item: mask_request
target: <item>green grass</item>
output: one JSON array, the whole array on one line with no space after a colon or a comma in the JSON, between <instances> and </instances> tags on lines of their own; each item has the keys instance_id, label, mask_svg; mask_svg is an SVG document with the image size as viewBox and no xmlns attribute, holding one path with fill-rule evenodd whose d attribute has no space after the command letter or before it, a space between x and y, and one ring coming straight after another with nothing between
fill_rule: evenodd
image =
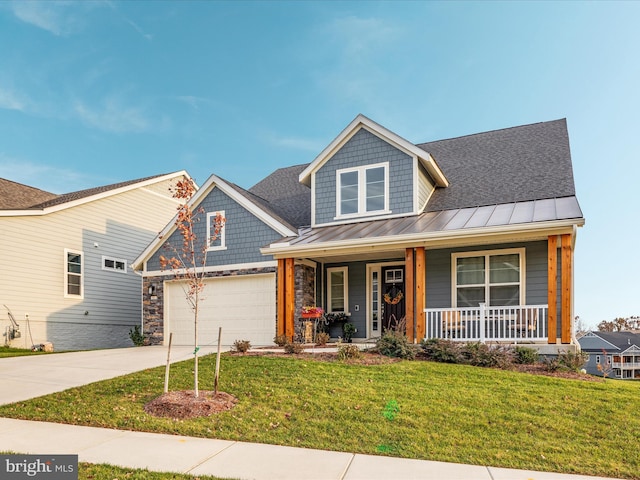
<instances>
[{"instance_id":1,"label":"green grass","mask_svg":"<svg viewBox=\"0 0 640 480\"><path fill-rule=\"evenodd\" d=\"M2 346L0 349L0 358L20 356L35 355L40 355L49 353L50 352L35 351L35 352L28 349L13 348Z\"/></svg>"},{"instance_id":2,"label":"green grass","mask_svg":"<svg viewBox=\"0 0 640 480\"><path fill-rule=\"evenodd\" d=\"M217 477L197 475L197 477L192 475L160 472L152 472L145 469L135 469L123 468L105 464L92 464L81 462L78 467L78 480L116 480L120 478L130 480L222 480Z\"/></svg>"},{"instance_id":3,"label":"green grass","mask_svg":"<svg viewBox=\"0 0 640 480\"><path fill-rule=\"evenodd\" d=\"M143 405L163 392L164 368L157 368L16 404L0 407L0 415L9 417L293 446L513 468L640 479L640 457L637 453L637 433L640 429L640 418L637 414L640 384L621 381L591 382L553 378L492 369L414 361L368 366L290 358L223 355L220 389L236 396L240 401L233 410L206 418L183 420L155 418L143 412ZM192 361L173 365L170 389L192 389ZM201 358L200 368L201 390L212 389L215 357Z\"/></svg>"}]
</instances>

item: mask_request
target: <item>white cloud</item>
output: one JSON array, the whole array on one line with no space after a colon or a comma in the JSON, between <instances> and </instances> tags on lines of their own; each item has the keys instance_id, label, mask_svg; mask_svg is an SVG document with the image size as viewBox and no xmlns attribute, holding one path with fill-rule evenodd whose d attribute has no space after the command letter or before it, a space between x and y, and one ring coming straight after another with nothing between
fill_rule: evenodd
<instances>
[{"instance_id":1,"label":"white cloud","mask_svg":"<svg viewBox=\"0 0 640 480\"><path fill-rule=\"evenodd\" d=\"M14 1L11 5L14 15L24 22L30 24L47 31L57 36L64 36L75 32L82 26L78 16L72 13L70 9L80 5L86 6L86 4L67 1L49 1L45 2L33 1Z\"/></svg>"},{"instance_id":2,"label":"white cloud","mask_svg":"<svg viewBox=\"0 0 640 480\"><path fill-rule=\"evenodd\" d=\"M195 110L199 110L201 106L206 105L214 105L214 101L207 98L195 96L185 95L181 96L174 97L178 100L187 104Z\"/></svg>"},{"instance_id":3,"label":"white cloud","mask_svg":"<svg viewBox=\"0 0 640 480\"><path fill-rule=\"evenodd\" d=\"M297 137L283 137L272 134L267 137L267 141L274 146L306 151L318 153L322 150L324 146L321 141Z\"/></svg>"},{"instance_id":4,"label":"white cloud","mask_svg":"<svg viewBox=\"0 0 640 480\"><path fill-rule=\"evenodd\" d=\"M7 90L0 88L0 108L4 109L22 111L26 111L26 100L20 95L12 91Z\"/></svg>"},{"instance_id":5,"label":"white cloud","mask_svg":"<svg viewBox=\"0 0 640 480\"><path fill-rule=\"evenodd\" d=\"M92 108L79 101L75 103L74 110L75 114L86 124L104 131L119 133L123 133L132 132L136 133L148 131L154 128L153 123L142 108L123 105L121 102L114 98L109 98L103 102L103 106L99 108Z\"/></svg>"},{"instance_id":6,"label":"white cloud","mask_svg":"<svg viewBox=\"0 0 640 480\"><path fill-rule=\"evenodd\" d=\"M0 177L57 194L66 193L92 187L100 183L84 173L43 164L38 164L23 160L10 157L0 152Z\"/></svg>"}]
</instances>

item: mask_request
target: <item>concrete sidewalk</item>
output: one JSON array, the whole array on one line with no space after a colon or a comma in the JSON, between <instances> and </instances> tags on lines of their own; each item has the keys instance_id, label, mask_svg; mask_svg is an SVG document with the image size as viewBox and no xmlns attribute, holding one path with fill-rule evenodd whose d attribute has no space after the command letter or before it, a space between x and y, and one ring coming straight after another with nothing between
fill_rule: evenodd
<instances>
[{"instance_id":1,"label":"concrete sidewalk","mask_svg":"<svg viewBox=\"0 0 640 480\"><path fill-rule=\"evenodd\" d=\"M0 450L29 454L78 454L80 462L103 463L130 468L137 468L195 475L211 475L225 478L267 480L388 480L396 479L455 480L604 480L600 477L547 473L419 460L415 460L249 443L87 427L0 418Z\"/></svg>"}]
</instances>

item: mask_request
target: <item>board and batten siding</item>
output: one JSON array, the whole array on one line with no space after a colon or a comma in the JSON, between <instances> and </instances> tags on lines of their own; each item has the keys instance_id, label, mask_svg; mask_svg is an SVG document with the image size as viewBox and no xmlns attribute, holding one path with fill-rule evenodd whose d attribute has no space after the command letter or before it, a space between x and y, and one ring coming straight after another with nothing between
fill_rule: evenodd
<instances>
[{"instance_id":1,"label":"board and batten siding","mask_svg":"<svg viewBox=\"0 0 640 480\"><path fill-rule=\"evenodd\" d=\"M405 153L363 128L344 144L315 174L315 224L319 225L334 222L337 213L336 204L336 171L342 169L389 162L389 208L393 214L411 213L414 209L413 159Z\"/></svg>"},{"instance_id":2,"label":"board and batten siding","mask_svg":"<svg viewBox=\"0 0 640 480\"><path fill-rule=\"evenodd\" d=\"M0 303L9 307L20 326L21 338L14 340L11 346L29 348L34 344L53 342L55 350L69 350L131 346L128 333L132 326L141 324L141 277L130 270L131 263L175 214L176 201L169 196L170 179L154 184L153 190L142 187L49 214L36 216L0 217L0 261L3 266L3 273L0 277ZM84 294L83 298L65 297L65 249L82 253ZM125 260L128 264L126 273L102 269L102 256ZM8 323L6 312L2 312L0 326L3 334Z\"/></svg>"},{"instance_id":3,"label":"board and batten siding","mask_svg":"<svg viewBox=\"0 0 640 480\"><path fill-rule=\"evenodd\" d=\"M526 277L525 294L526 304L533 305L542 305L548 303L547 294L547 242L533 242L493 245L489 245L480 247L466 248L427 250L426 255L426 308L452 308L452 275L451 258L452 253L476 251L489 251L525 247L525 261Z\"/></svg>"},{"instance_id":4,"label":"board and batten siding","mask_svg":"<svg viewBox=\"0 0 640 480\"><path fill-rule=\"evenodd\" d=\"M225 230L225 250L212 250L207 253L207 266L253 264L273 261L271 256L265 256L260 253L260 248L282 238L282 235L274 230L218 188L214 188L199 204L206 212L200 215L202 219L194 224L194 231L201 243L206 239L206 213L213 213L220 211L224 211L226 219ZM167 243L174 247L181 248L182 238L179 232L175 231L169 236L167 240L149 259L146 263L146 271L153 272L160 270L159 256L162 255L169 258L174 255L170 249L164 248Z\"/></svg>"}]
</instances>

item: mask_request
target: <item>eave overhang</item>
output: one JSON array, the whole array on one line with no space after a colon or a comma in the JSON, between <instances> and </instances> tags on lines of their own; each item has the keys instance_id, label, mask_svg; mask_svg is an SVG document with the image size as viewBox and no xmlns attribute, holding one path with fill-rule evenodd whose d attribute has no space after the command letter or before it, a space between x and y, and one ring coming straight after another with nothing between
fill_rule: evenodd
<instances>
[{"instance_id":1,"label":"eave overhang","mask_svg":"<svg viewBox=\"0 0 640 480\"><path fill-rule=\"evenodd\" d=\"M125 186L104 191L97 194L73 200L53 206L39 209L0 210L0 217L42 216L68 209L81 205L113 196L129 191L141 188L174 178L179 177L191 178L186 171L182 170L173 173L130 184ZM173 200L169 195L166 199Z\"/></svg>"},{"instance_id":2,"label":"eave overhang","mask_svg":"<svg viewBox=\"0 0 640 480\"><path fill-rule=\"evenodd\" d=\"M447 187L449 183L444 174L433 158L429 153L363 115L359 114L309 165L299 176L299 181L307 186L311 186L311 178L314 172L316 171L325 163L356 133L363 128L399 149L420 162L434 180L436 185L442 187Z\"/></svg>"},{"instance_id":3,"label":"eave overhang","mask_svg":"<svg viewBox=\"0 0 640 480\"><path fill-rule=\"evenodd\" d=\"M336 256L351 253L367 253L396 251L407 248L422 247L429 249L479 244L499 243L517 241L531 241L544 239L551 235L574 234L575 226L582 226L584 222L577 223L573 221L564 220L562 221L543 222L532 224L514 225L468 229L453 231L430 232L418 234L391 236L372 239L364 238L345 241L337 241L308 245L291 245L287 242L281 243L275 243L261 249L261 253L265 255L271 255L275 258L329 256Z\"/></svg>"},{"instance_id":4,"label":"eave overhang","mask_svg":"<svg viewBox=\"0 0 640 480\"><path fill-rule=\"evenodd\" d=\"M381 220L334 226L313 228L303 231L296 237L285 238L261 249L261 253L279 258L329 256L397 251L406 248L422 246L428 249L479 244L540 240L552 235L570 234L575 242L576 228L584 225L584 220L575 196L558 199L553 199L425 213L420 215L388 220Z\"/></svg>"}]
</instances>

